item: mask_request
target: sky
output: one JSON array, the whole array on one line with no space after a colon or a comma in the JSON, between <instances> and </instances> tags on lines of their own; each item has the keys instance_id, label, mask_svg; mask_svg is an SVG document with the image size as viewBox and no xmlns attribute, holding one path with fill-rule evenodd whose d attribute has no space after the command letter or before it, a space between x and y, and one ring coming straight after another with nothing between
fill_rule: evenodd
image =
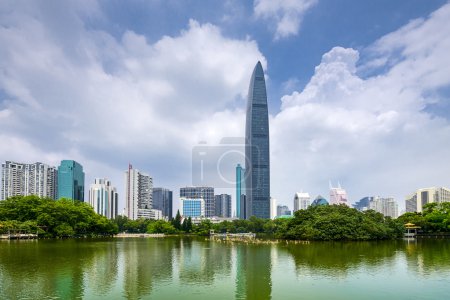
<instances>
[{"instance_id":1,"label":"sky","mask_svg":"<svg viewBox=\"0 0 450 300\"><path fill-rule=\"evenodd\" d=\"M130 163L137 169L153 176L154 187L165 187L174 191L174 207L178 207L179 187L203 184L214 185L217 193L232 193L234 211L234 169L237 163L245 164L242 155L247 92L252 70L260 60L265 72L269 107L271 168L271 196L292 209L295 192L309 192L312 198L320 194L329 199L329 183L346 188L351 204L366 196L395 197L402 211L405 197L419 188L434 186L450 186L450 3L442 0L386 0L370 1L348 0L305 0L203 1L199 0L99 1L5 1L0 1L0 161L41 162L57 167L62 159L73 159L82 164L86 175L86 198L89 185L98 177L109 178L119 191L120 206L124 207L124 172ZM199 151L206 153L204 176L198 177Z\"/></svg>"}]
</instances>

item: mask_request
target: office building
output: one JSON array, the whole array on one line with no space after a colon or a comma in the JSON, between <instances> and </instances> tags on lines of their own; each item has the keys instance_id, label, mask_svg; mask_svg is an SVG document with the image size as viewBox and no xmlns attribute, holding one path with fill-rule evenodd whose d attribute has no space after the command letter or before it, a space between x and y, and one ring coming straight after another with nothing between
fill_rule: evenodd
<instances>
[{"instance_id":1,"label":"office building","mask_svg":"<svg viewBox=\"0 0 450 300\"><path fill-rule=\"evenodd\" d=\"M245 169L240 166L242 165L238 164L236 168L236 217L242 219L246 219L246 208L245 203L246 205L245 188Z\"/></svg>"},{"instance_id":2,"label":"office building","mask_svg":"<svg viewBox=\"0 0 450 300\"><path fill-rule=\"evenodd\" d=\"M278 205L277 208L277 216L280 216L291 215L291 212L287 206L283 205Z\"/></svg>"},{"instance_id":3,"label":"office building","mask_svg":"<svg viewBox=\"0 0 450 300\"><path fill-rule=\"evenodd\" d=\"M162 216L165 217L170 220L173 216L173 193L170 189L163 188L157 187L159 188L153 188L153 206L152 204L153 209L160 210L162 211Z\"/></svg>"},{"instance_id":4,"label":"office building","mask_svg":"<svg viewBox=\"0 0 450 300\"><path fill-rule=\"evenodd\" d=\"M20 195L26 196L29 195L35 195L52 199L57 199L57 168L38 162L32 164L20 163L9 161L4 162L6 163L2 163L2 178L0 200L4 200L10 197Z\"/></svg>"},{"instance_id":5,"label":"office building","mask_svg":"<svg viewBox=\"0 0 450 300\"><path fill-rule=\"evenodd\" d=\"M118 213L118 194L115 187L112 186L110 181L105 178L96 178L93 184L90 185L89 194L89 203L93 208L96 213L104 216L109 219L113 219L117 217Z\"/></svg>"},{"instance_id":6,"label":"office building","mask_svg":"<svg viewBox=\"0 0 450 300\"><path fill-rule=\"evenodd\" d=\"M189 217L193 218L198 217L204 217L205 215L205 202L203 198L190 198L180 197L180 203L181 201L180 210L180 214L183 218L187 218Z\"/></svg>"},{"instance_id":7,"label":"office building","mask_svg":"<svg viewBox=\"0 0 450 300\"><path fill-rule=\"evenodd\" d=\"M195 199L203 199L205 208L204 209L204 215L202 216L209 217L213 217L215 214L215 208L214 187L203 187L186 187L180 188L180 198Z\"/></svg>"},{"instance_id":8,"label":"office building","mask_svg":"<svg viewBox=\"0 0 450 300\"><path fill-rule=\"evenodd\" d=\"M294 208L293 212L298 211L296 210L306 209L309 207L311 198L309 194L310 193L306 193L300 192L301 193L296 193L294 197Z\"/></svg>"},{"instance_id":9,"label":"office building","mask_svg":"<svg viewBox=\"0 0 450 300\"><path fill-rule=\"evenodd\" d=\"M365 197L361 199L354 204L352 206L356 209L360 211L365 211L369 209L369 203L374 200L374 197Z\"/></svg>"},{"instance_id":10,"label":"office building","mask_svg":"<svg viewBox=\"0 0 450 300\"><path fill-rule=\"evenodd\" d=\"M346 189L341 188L340 183L338 187L332 187L330 182L330 204L333 205L333 204L338 205L343 204L349 206L349 203L347 193L345 190Z\"/></svg>"},{"instance_id":11,"label":"office building","mask_svg":"<svg viewBox=\"0 0 450 300\"><path fill-rule=\"evenodd\" d=\"M58 168L58 199L65 198L75 200L84 201L84 196L85 176L82 165L77 162L73 160L62 160L60 165Z\"/></svg>"},{"instance_id":12,"label":"office building","mask_svg":"<svg viewBox=\"0 0 450 300\"><path fill-rule=\"evenodd\" d=\"M450 189L443 187L431 187L429 188L425 188L419 189L415 192L407 196L405 200L406 212L423 212L423 206L428 203L435 203L450 202Z\"/></svg>"},{"instance_id":13,"label":"office building","mask_svg":"<svg viewBox=\"0 0 450 300\"><path fill-rule=\"evenodd\" d=\"M246 116L245 158L246 218L253 216L260 218L270 218L270 163L269 140L269 132L268 111L266 89L263 69L259 61L255 67L252 74L249 87Z\"/></svg>"},{"instance_id":14,"label":"office building","mask_svg":"<svg viewBox=\"0 0 450 300\"><path fill-rule=\"evenodd\" d=\"M231 218L231 195L225 194L221 194L219 195L215 195L215 216L225 218Z\"/></svg>"},{"instance_id":15,"label":"office building","mask_svg":"<svg viewBox=\"0 0 450 300\"><path fill-rule=\"evenodd\" d=\"M312 208L313 207L321 205L329 205L328 201L320 195L318 195L313 201L311 204Z\"/></svg>"},{"instance_id":16,"label":"office building","mask_svg":"<svg viewBox=\"0 0 450 300\"><path fill-rule=\"evenodd\" d=\"M398 205L394 198L390 197L386 198L376 197L369 197L372 198L369 202L369 209L374 210L378 212L383 214L384 216L388 216L392 218L397 218L398 216Z\"/></svg>"},{"instance_id":17,"label":"office building","mask_svg":"<svg viewBox=\"0 0 450 300\"><path fill-rule=\"evenodd\" d=\"M146 211L138 211L141 210L148 210L152 209L152 196L153 180L151 176L138 170L133 168L131 163L128 168L125 172L125 212L126 216L130 219L135 220L141 217L146 218L152 213Z\"/></svg>"}]
</instances>

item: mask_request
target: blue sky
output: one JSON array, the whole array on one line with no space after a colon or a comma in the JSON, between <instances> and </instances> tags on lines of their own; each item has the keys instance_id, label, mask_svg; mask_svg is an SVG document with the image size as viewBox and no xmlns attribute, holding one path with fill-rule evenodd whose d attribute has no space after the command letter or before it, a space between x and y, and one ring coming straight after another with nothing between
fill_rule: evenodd
<instances>
[{"instance_id":1,"label":"blue sky","mask_svg":"<svg viewBox=\"0 0 450 300\"><path fill-rule=\"evenodd\" d=\"M179 187L192 184L192 152L200 140L215 148L223 137L242 137L244 132L246 95L252 69L258 60L262 61L266 76L270 111L272 196L291 207L294 193L302 190L314 197L318 194L328 195L328 182L339 183L348 191L351 203L367 195L394 196L402 209L406 194L424 186L449 186L450 128L449 121L450 59L447 53L450 48L450 3L436 0L374 1L291 0L287 1L154 1L1 1L0 9L0 159L27 162L41 161L55 166L63 159L75 159L84 166L88 185L97 177L108 177L116 185L123 203L123 173L128 163L153 176L155 185L172 188L177 202ZM235 193L232 189L220 188L219 192ZM232 175L234 169L223 171ZM217 187L221 182L210 182Z\"/></svg>"}]
</instances>

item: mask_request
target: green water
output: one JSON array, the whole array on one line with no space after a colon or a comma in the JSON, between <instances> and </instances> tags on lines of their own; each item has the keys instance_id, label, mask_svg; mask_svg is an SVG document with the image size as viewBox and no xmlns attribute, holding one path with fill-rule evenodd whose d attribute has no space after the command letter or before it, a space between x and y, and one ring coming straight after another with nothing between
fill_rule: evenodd
<instances>
[{"instance_id":1,"label":"green water","mask_svg":"<svg viewBox=\"0 0 450 300\"><path fill-rule=\"evenodd\" d=\"M116 239L97 240L50 240L28 241L0 241L0 299L209 299L450 299L450 240L366 242L292 244L250 245L236 243L230 244L208 241L202 238Z\"/></svg>"}]
</instances>

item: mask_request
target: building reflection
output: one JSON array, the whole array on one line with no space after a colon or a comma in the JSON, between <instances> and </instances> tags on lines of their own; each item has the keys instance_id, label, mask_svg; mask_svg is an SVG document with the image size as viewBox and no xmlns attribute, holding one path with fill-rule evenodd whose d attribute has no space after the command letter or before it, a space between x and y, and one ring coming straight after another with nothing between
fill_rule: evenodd
<instances>
[{"instance_id":1,"label":"building reflection","mask_svg":"<svg viewBox=\"0 0 450 300\"><path fill-rule=\"evenodd\" d=\"M256 245L236 244L236 282L235 299L270 299L271 297L272 286L271 279L271 247L267 245Z\"/></svg>"},{"instance_id":2,"label":"building reflection","mask_svg":"<svg viewBox=\"0 0 450 300\"><path fill-rule=\"evenodd\" d=\"M121 257L119 259L122 265L119 267L122 269L121 276L124 281L123 287L124 289L124 296L128 299L138 299L150 295L153 287L163 280L171 280L173 275L172 260L172 250L174 242L171 238L166 239L125 239L120 245L121 249L120 253Z\"/></svg>"},{"instance_id":3,"label":"building reflection","mask_svg":"<svg viewBox=\"0 0 450 300\"><path fill-rule=\"evenodd\" d=\"M20 298L35 299L51 298L72 299L79 298L84 292L84 270L91 267L94 253L87 251L85 245L74 240L69 240L65 241L10 241L8 247L1 247L0 256L0 268L1 280L0 287L2 299L16 299ZM80 260L80 251L84 254L82 260Z\"/></svg>"},{"instance_id":4,"label":"building reflection","mask_svg":"<svg viewBox=\"0 0 450 300\"><path fill-rule=\"evenodd\" d=\"M181 240L181 246L176 256L178 259L179 278L181 283L190 284L213 284L217 277L222 275L227 277L231 272L231 247L210 241L201 241L187 238Z\"/></svg>"}]
</instances>

